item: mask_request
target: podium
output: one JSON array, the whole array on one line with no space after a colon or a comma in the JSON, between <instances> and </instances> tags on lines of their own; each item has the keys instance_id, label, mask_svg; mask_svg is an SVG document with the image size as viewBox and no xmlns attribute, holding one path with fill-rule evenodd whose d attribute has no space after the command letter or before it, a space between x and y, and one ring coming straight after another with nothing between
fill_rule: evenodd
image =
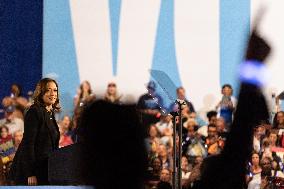
<instances>
[{"instance_id":1,"label":"podium","mask_svg":"<svg viewBox=\"0 0 284 189\"><path fill-rule=\"evenodd\" d=\"M83 177L83 171L85 171L84 161L82 158L82 146L78 143L77 143L59 149L50 155L48 164L49 174L48 172L49 181L51 185L83 185L85 184L85 180Z\"/></svg>"}]
</instances>

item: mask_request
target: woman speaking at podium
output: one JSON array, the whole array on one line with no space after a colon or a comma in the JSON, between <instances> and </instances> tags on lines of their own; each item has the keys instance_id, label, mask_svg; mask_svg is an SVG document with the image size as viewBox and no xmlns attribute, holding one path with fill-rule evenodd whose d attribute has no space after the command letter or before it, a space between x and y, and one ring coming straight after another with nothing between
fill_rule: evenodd
<instances>
[{"instance_id":1,"label":"woman speaking at podium","mask_svg":"<svg viewBox=\"0 0 284 189\"><path fill-rule=\"evenodd\" d=\"M48 178L48 158L49 154L58 148L59 136L60 136L58 126L54 117L54 111L60 110L59 102L58 85L54 79L45 78L39 81L34 92L33 103L24 116L24 134L23 139L16 153L11 170L11 178L15 183L17 185L49 185Z\"/></svg>"}]
</instances>

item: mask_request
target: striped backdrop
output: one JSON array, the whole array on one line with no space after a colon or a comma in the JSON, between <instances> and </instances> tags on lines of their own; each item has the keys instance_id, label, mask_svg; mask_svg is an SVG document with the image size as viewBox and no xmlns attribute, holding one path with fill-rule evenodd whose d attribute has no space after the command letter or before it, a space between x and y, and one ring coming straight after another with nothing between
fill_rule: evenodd
<instances>
[{"instance_id":1,"label":"striped backdrop","mask_svg":"<svg viewBox=\"0 0 284 189\"><path fill-rule=\"evenodd\" d=\"M269 97L272 91L278 93L284 90L282 75L284 55L284 25L281 21L284 15L284 0L175 0L68 0L44 0L42 5L43 9L42 48L42 69L39 77L52 77L58 80L60 87L62 104L65 113L72 113L73 98L80 83L84 80L90 80L95 93L99 95L103 94L109 81L116 81L119 91L126 98L135 100L146 91L145 85L151 78L149 70L153 69L164 71L177 86L184 86L187 91L187 96L193 103L198 111L203 113L215 106L220 97L220 87L226 83L230 83L234 87L236 96L238 83L237 76L237 68L242 59L250 26L256 12L262 6L267 8L260 28L264 37L272 43L273 53L269 60L271 73L271 78L266 90ZM160 90L161 94L165 99L169 98ZM166 103L171 103L168 99Z\"/></svg>"}]
</instances>

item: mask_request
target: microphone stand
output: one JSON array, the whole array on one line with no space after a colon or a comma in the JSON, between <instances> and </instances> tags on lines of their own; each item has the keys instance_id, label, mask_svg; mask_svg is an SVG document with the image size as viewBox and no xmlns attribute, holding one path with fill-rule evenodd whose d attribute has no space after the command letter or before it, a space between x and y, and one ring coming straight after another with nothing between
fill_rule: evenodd
<instances>
[{"instance_id":1,"label":"microphone stand","mask_svg":"<svg viewBox=\"0 0 284 189\"><path fill-rule=\"evenodd\" d=\"M182 176L181 164L182 150L182 109L182 105L186 105L185 101L177 99L175 103L178 105L179 109L179 111L177 112L171 112L171 114L173 117L173 143L174 141L173 150L173 189L182 189L182 182L181 184ZM177 155L176 142L176 120L176 116L179 115L179 124L178 131L179 141L178 148L179 152ZM178 173L178 177L176 180L177 172ZM178 167L177 164L177 159L178 161Z\"/></svg>"}]
</instances>

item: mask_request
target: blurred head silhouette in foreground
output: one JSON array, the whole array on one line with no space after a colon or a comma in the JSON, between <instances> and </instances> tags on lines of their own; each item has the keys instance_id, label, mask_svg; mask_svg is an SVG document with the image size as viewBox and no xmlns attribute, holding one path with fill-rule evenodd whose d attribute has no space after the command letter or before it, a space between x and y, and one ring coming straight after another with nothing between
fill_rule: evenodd
<instances>
[{"instance_id":1,"label":"blurred head silhouette in foreground","mask_svg":"<svg viewBox=\"0 0 284 189\"><path fill-rule=\"evenodd\" d=\"M122 105L114 104L101 100L92 102L85 107L79 120L79 126L78 130L79 138L79 143L81 143L84 156L83 160L86 164L86 171L84 171L84 176L88 185L93 185L98 189L102 188L107 189L113 188L134 189L138 189L143 188L144 177L147 161L146 151L142 136L141 126L135 105Z\"/></svg>"}]
</instances>

